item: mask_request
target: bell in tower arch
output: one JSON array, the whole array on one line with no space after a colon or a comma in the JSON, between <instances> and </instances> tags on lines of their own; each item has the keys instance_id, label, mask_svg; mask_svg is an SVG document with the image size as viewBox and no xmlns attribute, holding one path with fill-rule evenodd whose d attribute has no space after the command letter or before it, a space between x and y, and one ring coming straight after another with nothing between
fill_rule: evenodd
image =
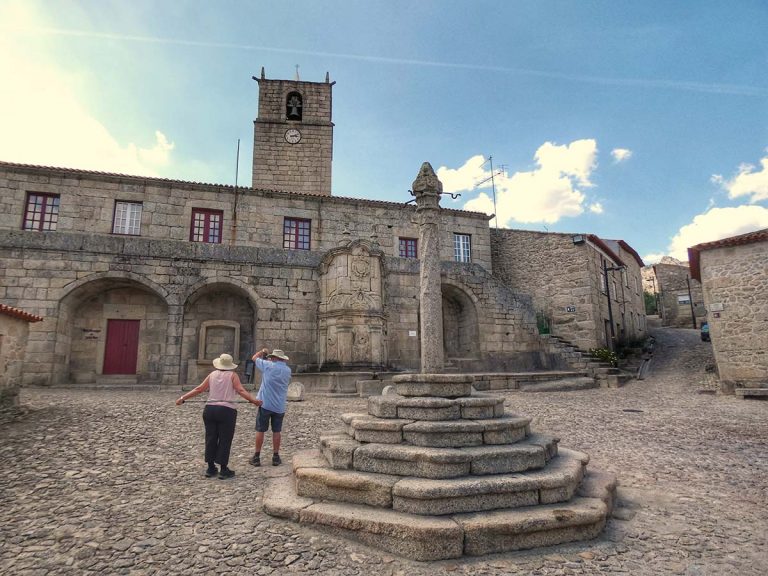
<instances>
[{"instance_id":1,"label":"bell in tower arch","mask_svg":"<svg viewBox=\"0 0 768 576\"><path fill-rule=\"evenodd\" d=\"M296 92L290 92L286 98L286 118L289 120L301 121L302 117L303 99L300 93Z\"/></svg>"}]
</instances>

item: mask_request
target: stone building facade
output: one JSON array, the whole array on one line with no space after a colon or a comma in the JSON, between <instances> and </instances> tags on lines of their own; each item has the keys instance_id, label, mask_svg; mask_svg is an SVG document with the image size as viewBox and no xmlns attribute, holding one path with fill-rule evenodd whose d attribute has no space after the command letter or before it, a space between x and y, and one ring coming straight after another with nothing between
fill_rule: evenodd
<instances>
[{"instance_id":1,"label":"stone building facade","mask_svg":"<svg viewBox=\"0 0 768 576\"><path fill-rule=\"evenodd\" d=\"M691 276L691 271L687 263L665 258L653 267L653 276L658 312L664 326L690 328L697 328L706 315L703 298L701 283Z\"/></svg>"},{"instance_id":2,"label":"stone building facade","mask_svg":"<svg viewBox=\"0 0 768 576\"><path fill-rule=\"evenodd\" d=\"M242 362L256 346L283 347L299 370L360 367L417 369L419 361L418 258L400 257L404 241L419 238L412 205L188 183L177 181L0 163L0 300L45 316L46 320L32 328L24 378L25 384L120 381L128 373L139 382L196 383L210 368L210 360L226 350ZM483 214L444 209L441 222L444 304L450 318L444 329L448 356L474 359L481 366L544 367L556 361L542 352L528 300L493 277L488 217ZM217 225L205 220L204 234L219 233L218 241L196 241L200 214L218 214ZM455 262L457 236L470 242L467 262ZM135 219L129 235L121 217L128 204ZM115 360L116 350L130 349L128 365ZM230 225L236 196L240 216L237 228ZM306 238L290 226L296 222L306 223ZM44 222L54 204L56 215Z\"/></svg>"},{"instance_id":3,"label":"stone building facade","mask_svg":"<svg viewBox=\"0 0 768 576\"><path fill-rule=\"evenodd\" d=\"M540 328L564 339L583 350L604 347L612 348L618 343L641 339L647 335L640 272L643 263L635 251L624 241L605 241L594 235L550 233L521 230L491 229L491 240L494 274L506 284L532 297Z\"/></svg>"},{"instance_id":4,"label":"stone building facade","mask_svg":"<svg viewBox=\"0 0 768 576\"><path fill-rule=\"evenodd\" d=\"M30 323L39 322L43 320L42 318L16 308L0 304L0 408L13 407L18 405L19 390L22 380L22 371L27 345Z\"/></svg>"},{"instance_id":5,"label":"stone building facade","mask_svg":"<svg viewBox=\"0 0 768 576\"><path fill-rule=\"evenodd\" d=\"M330 196L332 146L331 83L267 80L263 74L259 81L259 113L255 124L254 187L247 188L0 162L0 301L30 310L46 319L31 326L22 380L26 386L74 383L195 384L210 370L211 360L224 352L231 353L242 369L255 348L265 346L286 349L297 372L366 370L418 370L420 363L419 232L414 205ZM490 231L486 214L442 209L439 229L444 355L448 363L472 371L554 369L566 368L567 361L537 329L536 307L550 316L551 331L583 349L641 335L645 327L620 281L606 284L599 269L621 267L634 275L633 251L620 240L612 247L593 235L579 245L563 235L519 238L516 231ZM515 267L520 259L536 264L539 250L552 244L553 258L526 271Z\"/></svg>"},{"instance_id":6,"label":"stone building facade","mask_svg":"<svg viewBox=\"0 0 768 576\"><path fill-rule=\"evenodd\" d=\"M723 390L730 392L739 387L768 389L768 228L754 232L698 245L688 249L692 276L701 282L714 355Z\"/></svg>"}]
</instances>

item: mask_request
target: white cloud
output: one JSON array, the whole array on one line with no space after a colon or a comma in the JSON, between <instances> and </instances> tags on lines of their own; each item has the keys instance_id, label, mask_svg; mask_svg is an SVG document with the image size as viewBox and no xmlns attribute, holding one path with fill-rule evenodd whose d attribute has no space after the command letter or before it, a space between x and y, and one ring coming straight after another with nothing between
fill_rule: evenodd
<instances>
[{"instance_id":1,"label":"white cloud","mask_svg":"<svg viewBox=\"0 0 768 576\"><path fill-rule=\"evenodd\" d=\"M21 48L22 42L14 43L14 32L6 29L0 39L0 78L5 79L0 95L0 159L13 162L60 166L144 175L157 175L157 169L168 164L174 145L159 131L147 135L147 145L132 143L120 143L100 121L84 107L77 93L78 81L77 71L58 68L38 45L35 49ZM13 23L14 27L22 28L36 24L38 19L24 4L11 2L0 10L0 20Z\"/></svg>"},{"instance_id":2,"label":"white cloud","mask_svg":"<svg viewBox=\"0 0 768 576\"><path fill-rule=\"evenodd\" d=\"M643 261L646 266L656 264L667 254L661 253L651 253L641 257Z\"/></svg>"},{"instance_id":3,"label":"white cloud","mask_svg":"<svg viewBox=\"0 0 768 576\"><path fill-rule=\"evenodd\" d=\"M692 222L682 227L670 242L668 254L683 261L687 261L687 248L700 243L709 242L761 229L768 228L768 208L751 205L744 205L736 207L713 208L702 214L695 216Z\"/></svg>"},{"instance_id":4,"label":"white cloud","mask_svg":"<svg viewBox=\"0 0 768 576\"><path fill-rule=\"evenodd\" d=\"M614 160L614 163L619 163L627 160L631 157L633 153L631 150L622 148L616 148L611 151L611 154Z\"/></svg>"},{"instance_id":5,"label":"white cloud","mask_svg":"<svg viewBox=\"0 0 768 576\"><path fill-rule=\"evenodd\" d=\"M711 180L715 183L720 185L727 191L731 199L747 196L750 203L768 200L768 156L764 156L760 161L760 169L750 164L743 164L739 166L737 174L731 179L727 180L721 175L713 175Z\"/></svg>"},{"instance_id":6,"label":"white cloud","mask_svg":"<svg viewBox=\"0 0 768 576\"><path fill-rule=\"evenodd\" d=\"M595 202L591 204L590 204L589 208L590 212L597 214L601 214L604 212L604 208L602 204L599 202Z\"/></svg>"},{"instance_id":7,"label":"white cloud","mask_svg":"<svg viewBox=\"0 0 768 576\"><path fill-rule=\"evenodd\" d=\"M443 185L443 192L456 192L468 190L472 190L477 183L491 175L484 167L485 158L481 155L476 155L467 160L459 169L451 169L444 167L438 168L436 174Z\"/></svg>"},{"instance_id":8,"label":"white cloud","mask_svg":"<svg viewBox=\"0 0 768 576\"><path fill-rule=\"evenodd\" d=\"M567 145L558 145L548 142L539 147L534 156L537 167L530 171L517 172L510 176L501 173L495 175L496 195L495 211L491 193L482 192L464 205L465 209L491 214L495 212L501 225L507 225L512 220L523 223L540 222L553 223L565 217L583 214L586 196L579 188L592 187L590 177L596 166L597 145L594 139L576 140ZM459 169L440 167L437 172L446 192L468 191L473 189L476 183L490 176L487 166L482 167L483 156L473 156ZM492 185L488 182L483 186L487 189Z\"/></svg>"}]
</instances>

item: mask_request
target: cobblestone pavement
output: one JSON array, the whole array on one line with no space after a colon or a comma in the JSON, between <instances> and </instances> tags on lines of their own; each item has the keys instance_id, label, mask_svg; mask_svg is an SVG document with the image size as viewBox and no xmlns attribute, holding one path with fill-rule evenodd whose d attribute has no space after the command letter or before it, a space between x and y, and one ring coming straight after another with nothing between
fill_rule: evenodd
<instances>
[{"instance_id":1,"label":"cobblestone pavement","mask_svg":"<svg viewBox=\"0 0 768 576\"><path fill-rule=\"evenodd\" d=\"M25 390L21 399L28 413L0 425L0 574L288 574L308 572L349 575L503 574L760 575L768 574L768 403L711 394L714 378L704 370L712 354L709 343L701 343L695 330L658 330L656 354L648 378L616 389L539 393L506 393L508 409L534 418L533 429L561 435L563 446L589 452L592 468L614 471L620 480L619 504L602 537L594 541L523 552L426 564L409 561L263 514L260 501L265 482L271 475L288 473L289 466L253 468L246 463L252 452L254 410L241 407L232 460L238 476L226 481L203 478L201 404L172 405L177 393L51 390ZM313 397L291 406L286 420L284 462L297 450L316 446L319 431L337 427L339 413L365 410L364 399Z\"/></svg>"}]
</instances>

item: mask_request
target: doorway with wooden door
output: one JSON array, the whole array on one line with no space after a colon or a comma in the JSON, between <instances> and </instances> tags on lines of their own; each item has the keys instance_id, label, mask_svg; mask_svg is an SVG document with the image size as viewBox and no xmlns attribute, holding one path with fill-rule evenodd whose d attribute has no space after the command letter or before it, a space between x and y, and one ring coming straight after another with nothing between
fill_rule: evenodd
<instances>
[{"instance_id":1,"label":"doorway with wooden door","mask_svg":"<svg viewBox=\"0 0 768 576\"><path fill-rule=\"evenodd\" d=\"M103 368L102 373L106 375L122 374L120 375L136 374L140 325L141 320L108 319Z\"/></svg>"}]
</instances>

